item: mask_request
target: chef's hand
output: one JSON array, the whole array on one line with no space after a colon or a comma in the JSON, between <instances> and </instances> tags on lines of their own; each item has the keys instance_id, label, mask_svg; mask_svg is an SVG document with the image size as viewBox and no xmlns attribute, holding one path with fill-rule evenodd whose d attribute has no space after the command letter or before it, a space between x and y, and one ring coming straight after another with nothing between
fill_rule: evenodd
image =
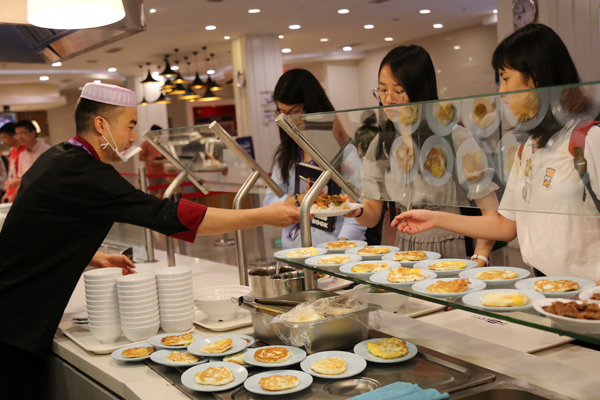
<instances>
[{"instance_id":1,"label":"chef's hand","mask_svg":"<svg viewBox=\"0 0 600 400\"><path fill-rule=\"evenodd\" d=\"M136 274L135 266L127 257L123 255L113 254L108 254L97 252L94 256L92 260L89 265L93 267L100 268L121 268L123 271L123 275Z\"/></svg>"},{"instance_id":2,"label":"chef's hand","mask_svg":"<svg viewBox=\"0 0 600 400\"><path fill-rule=\"evenodd\" d=\"M392 227L397 226L398 231L411 235L422 232L435 227L435 212L427 210L411 210L402 213L394 218L391 224Z\"/></svg>"},{"instance_id":3,"label":"chef's hand","mask_svg":"<svg viewBox=\"0 0 600 400\"><path fill-rule=\"evenodd\" d=\"M264 220L265 224L278 227L286 227L298 223L300 216L300 212L298 208L294 206L284 202L278 202L280 203L275 203L268 206L264 207Z\"/></svg>"}]
</instances>

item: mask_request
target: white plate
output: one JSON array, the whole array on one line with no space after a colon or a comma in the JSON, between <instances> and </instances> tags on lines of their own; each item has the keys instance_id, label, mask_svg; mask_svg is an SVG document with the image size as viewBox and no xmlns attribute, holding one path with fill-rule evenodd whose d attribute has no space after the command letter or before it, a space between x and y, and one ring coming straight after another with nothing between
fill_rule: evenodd
<instances>
[{"instance_id":1,"label":"white plate","mask_svg":"<svg viewBox=\"0 0 600 400\"><path fill-rule=\"evenodd\" d=\"M382 258L383 254L379 254L375 255L359 255L362 257L362 261L371 260L379 260ZM389 253L395 252L399 251L399 248L394 246L384 246L379 245L375 246L369 246L372 247L385 247L389 248L388 254ZM358 251L362 249L362 247L360 248L355 248L349 249L345 251L345 254L352 255L357 255Z\"/></svg>"},{"instance_id":2,"label":"white plate","mask_svg":"<svg viewBox=\"0 0 600 400\"><path fill-rule=\"evenodd\" d=\"M503 184L507 182L511 171L512 165L507 165L507 160L513 156L518 159L517 152L519 147L527 141L527 136L521 132L508 131L503 136L499 142L494 153L494 160L498 175Z\"/></svg>"},{"instance_id":3,"label":"white plate","mask_svg":"<svg viewBox=\"0 0 600 400\"><path fill-rule=\"evenodd\" d=\"M332 253L331 255L319 256L314 256L309 258L305 260L305 264L311 266L322 268L338 267L345 264L357 262L362 260L362 257L357 255L340 254L336 255ZM333 264L318 264L318 262L321 258L328 257L337 257L344 256L350 257L349 261L345 263Z\"/></svg>"},{"instance_id":4,"label":"white plate","mask_svg":"<svg viewBox=\"0 0 600 400\"><path fill-rule=\"evenodd\" d=\"M419 170L419 159L420 151L415 141L411 139L414 145L412 145L414 162L411 170L407 173L400 170L396 162L396 158L395 156L396 152L401 145L404 144L404 140L402 136L398 136L394 141L390 149L390 168L392 175L396 181L401 184L406 184L412 182Z\"/></svg>"},{"instance_id":5,"label":"white plate","mask_svg":"<svg viewBox=\"0 0 600 400\"><path fill-rule=\"evenodd\" d=\"M260 348L255 348L249 349L244 353L243 358L245 362L251 365L269 368L274 368L292 365L298 363L302 361L306 358L306 352L299 348L288 346L280 345L282 346L265 346L268 347L283 347L287 349L291 352L291 357L284 362L280 363L274 363L272 364L260 362L254 359L254 353Z\"/></svg>"},{"instance_id":6,"label":"white plate","mask_svg":"<svg viewBox=\"0 0 600 400\"><path fill-rule=\"evenodd\" d=\"M340 272L348 275L352 276L363 277L365 279L378 272L353 272L351 268L357 265L365 264L378 261L360 261L356 262L345 264L340 267ZM396 268L401 266L400 263L392 261L382 261L389 265L391 269ZM380 272L388 272L389 270L379 271Z\"/></svg>"},{"instance_id":7,"label":"white plate","mask_svg":"<svg viewBox=\"0 0 600 400\"><path fill-rule=\"evenodd\" d=\"M468 191L469 195L469 198L475 198L477 194L488 190L494 174L494 169L489 167L487 157L482 147L480 147L475 139L467 139L462 144L458 150L456 155L457 171L457 177L459 182L464 189ZM463 168L463 157L469 152L474 152L476 151L480 152L483 165L483 174L477 181L471 182L466 179Z\"/></svg>"},{"instance_id":8,"label":"white plate","mask_svg":"<svg viewBox=\"0 0 600 400\"><path fill-rule=\"evenodd\" d=\"M421 173L425 181L430 185L436 187L442 186L451 178L454 166L454 153L451 145L445 138L433 135L428 138L423 144L420 154L419 161ZM446 154L446 170L442 176L438 178L434 177L429 171L424 168L427 156L430 150L435 147L442 148L440 149Z\"/></svg>"},{"instance_id":9,"label":"white plate","mask_svg":"<svg viewBox=\"0 0 600 400\"><path fill-rule=\"evenodd\" d=\"M244 387L250 392L261 395L286 395L292 393L298 392L307 388L312 384L313 380L312 376L304 372L295 370L279 370L277 371L270 371L257 374L250 377L244 383ZM259 383L261 379L274 375L290 375L299 378L300 382L298 386L290 389L278 391L269 391L263 390Z\"/></svg>"},{"instance_id":10,"label":"white plate","mask_svg":"<svg viewBox=\"0 0 600 400\"><path fill-rule=\"evenodd\" d=\"M369 279L372 282L392 287L409 287L416 283L415 282L397 283L389 282L388 277L390 271L380 271L370 276ZM424 275L425 279L419 282L428 281L436 278L437 276L435 272L425 269L420 269Z\"/></svg>"},{"instance_id":11,"label":"white plate","mask_svg":"<svg viewBox=\"0 0 600 400\"><path fill-rule=\"evenodd\" d=\"M248 342L239 337L241 335L230 335L225 334L221 335L215 336L209 338L198 340L193 343L186 348L190 353L206 357L215 357L224 356L237 353L243 350L248 347ZM233 347L230 349L222 353L214 354L204 353L200 352L200 348L211 343L218 342L216 341L227 338L231 338L233 342Z\"/></svg>"},{"instance_id":12,"label":"white plate","mask_svg":"<svg viewBox=\"0 0 600 400\"><path fill-rule=\"evenodd\" d=\"M489 97L491 102L496 104L495 117L492 123L485 128L480 128L472 121L472 111L474 100L474 98L470 98L462 100L461 105L461 116L463 123L468 130L472 132L480 138L484 139L488 137L498 129L501 117L500 111L501 109L496 96Z\"/></svg>"},{"instance_id":13,"label":"white plate","mask_svg":"<svg viewBox=\"0 0 600 400\"><path fill-rule=\"evenodd\" d=\"M442 258L444 259L426 260L417 262L414 266L414 268L418 268L435 272L438 277L450 277L458 275L462 271L463 271L477 267L477 263L474 261L466 259L458 259ZM462 269L453 270L445 271L435 271L429 269L429 265L439 262L447 262L449 261L463 261L466 263L466 267Z\"/></svg>"},{"instance_id":14,"label":"white plate","mask_svg":"<svg viewBox=\"0 0 600 400\"><path fill-rule=\"evenodd\" d=\"M494 287L512 285L518 281L526 278L530 275L530 271L520 268L509 267L499 266L495 266L491 267L485 267L467 270L459 273L459 277L463 278L472 279L479 279L476 275L480 272L490 271L495 270L506 270L518 273L518 277L513 279L482 280L486 283L486 285L491 288Z\"/></svg>"},{"instance_id":15,"label":"white plate","mask_svg":"<svg viewBox=\"0 0 600 400\"><path fill-rule=\"evenodd\" d=\"M513 289L490 289L488 290L484 290L469 294L463 297L462 298L462 302L467 305L479 309L489 311L511 312L514 311L524 311L531 308L534 301L538 299L543 299L544 295L534 291ZM524 306L510 307L493 307L483 306L481 303L482 296L489 293L497 293L500 292L522 292L530 298L530 303Z\"/></svg>"},{"instance_id":16,"label":"white plate","mask_svg":"<svg viewBox=\"0 0 600 400\"><path fill-rule=\"evenodd\" d=\"M411 359L417 355L418 351L417 347L413 344L407 341L405 341L408 350L408 354L403 357L396 358L392 359L384 359L379 357L373 356L367 347L367 342L377 342L384 339L382 338L375 339L368 339L361 342L354 346L354 352L368 361L379 363L392 363L403 362Z\"/></svg>"},{"instance_id":17,"label":"white plate","mask_svg":"<svg viewBox=\"0 0 600 400\"><path fill-rule=\"evenodd\" d=\"M391 261L398 263L400 263L402 267L412 268L418 261L397 261L393 260L394 253L389 253L383 256L382 255L382 260ZM427 255L426 256L425 260L421 260L421 261L437 259L441 258L441 254L436 252L429 251L425 251L423 252ZM404 251L399 251L396 253L401 253Z\"/></svg>"},{"instance_id":18,"label":"white plate","mask_svg":"<svg viewBox=\"0 0 600 400\"><path fill-rule=\"evenodd\" d=\"M600 304L600 300L593 300L589 298L591 298L593 294L600 293L600 286L598 286L593 288L585 290L578 295L580 296L578 296L580 300L587 300L590 302L596 303Z\"/></svg>"},{"instance_id":19,"label":"white plate","mask_svg":"<svg viewBox=\"0 0 600 400\"><path fill-rule=\"evenodd\" d=\"M166 357L174 351L180 351L178 350L168 350L162 349L164 350L159 350L151 354L150 359L154 362L164 365L172 367L189 367L207 362L209 358L200 358L197 362L187 363L174 363L166 361Z\"/></svg>"},{"instance_id":20,"label":"white plate","mask_svg":"<svg viewBox=\"0 0 600 400\"><path fill-rule=\"evenodd\" d=\"M151 358L151 355L143 357L131 358L127 358L122 356L122 351L132 348L145 347L149 347L154 346L148 342L142 343L133 344L125 346L115 350L111 353L111 357L116 360L123 361L132 362L141 361L146 359Z\"/></svg>"},{"instance_id":21,"label":"white plate","mask_svg":"<svg viewBox=\"0 0 600 400\"><path fill-rule=\"evenodd\" d=\"M274 257L279 258L297 261L304 260L308 258L312 257L315 255L311 255L300 257L289 257L285 255L291 251L297 250L306 249L306 247L304 248L294 248L282 250L278 251L274 253ZM324 255L328 253L327 249L317 247L317 255Z\"/></svg>"},{"instance_id":22,"label":"white plate","mask_svg":"<svg viewBox=\"0 0 600 400\"><path fill-rule=\"evenodd\" d=\"M417 117L416 121L409 125L405 124L400 124L399 121L397 108L405 105L396 105L392 107L385 107L384 110L388 118L393 124L397 132L399 132L403 135L410 135L415 132L418 128L421 122L422 118L422 105L418 103L417 108Z\"/></svg>"},{"instance_id":23,"label":"white plate","mask_svg":"<svg viewBox=\"0 0 600 400\"><path fill-rule=\"evenodd\" d=\"M207 315L200 311L196 311L195 316L194 323L207 329L212 331L219 332L227 331L247 326L252 325L252 320L251 316L250 311L244 309L240 309L235 319L230 320L226 321L210 321Z\"/></svg>"},{"instance_id":24,"label":"white plate","mask_svg":"<svg viewBox=\"0 0 600 400\"><path fill-rule=\"evenodd\" d=\"M88 314L85 310L84 312L77 313L72 315L71 317L74 321L79 320L83 320L87 321L88 319Z\"/></svg>"},{"instance_id":25,"label":"white plate","mask_svg":"<svg viewBox=\"0 0 600 400\"><path fill-rule=\"evenodd\" d=\"M505 101L511 96L516 94L508 94L504 96L501 102L503 116L508 125L504 130L512 128L522 131L528 131L538 126L539 124L545 117L549 106L548 91L544 90L542 91L536 91L539 100L539 109L536 116L523 122L519 122L517 116L513 114L511 110L506 105Z\"/></svg>"},{"instance_id":26,"label":"white plate","mask_svg":"<svg viewBox=\"0 0 600 400\"><path fill-rule=\"evenodd\" d=\"M167 346L161 343L161 339L168 336L174 336L181 335L184 333L163 333L165 334L160 334L150 337L147 341L152 345L158 348L173 349L177 350L182 349L186 349L188 345L172 346ZM196 334L192 334L194 342L205 339L201 336Z\"/></svg>"},{"instance_id":27,"label":"white plate","mask_svg":"<svg viewBox=\"0 0 600 400\"><path fill-rule=\"evenodd\" d=\"M338 253L343 253L347 250L346 248L342 249L329 249L327 244L335 241L330 241L328 242L322 243L317 245L316 248L321 248L327 250L327 254ZM351 242L356 244L357 245L353 248L358 248L362 247L367 246L367 242L358 240L347 240L347 242Z\"/></svg>"},{"instance_id":28,"label":"white plate","mask_svg":"<svg viewBox=\"0 0 600 400\"><path fill-rule=\"evenodd\" d=\"M366 368L367 364L366 360L362 357L353 353L342 351L325 351L310 355L300 364L302 370L313 376L328 379L341 379L350 377L359 374ZM340 358L346 361L347 370L341 374L337 375L327 375L318 373L311 369L311 365L316 361L334 357Z\"/></svg>"},{"instance_id":29,"label":"white plate","mask_svg":"<svg viewBox=\"0 0 600 400\"><path fill-rule=\"evenodd\" d=\"M582 119L595 119L600 112L600 91L596 85L592 86L587 86L580 88L586 91L588 95L590 95L589 91L593 91L592 102L589 108L581 113L572 113L567 111L563 106L560 100L562 94L563 88L552 89L550 92L550 105L553 115L560 124L564 126L570 123L570 122Z\"/></svg>"},{"instance_id":30,"label":"white plate","mask_svg":"<svg viewBox=\"0 0 600 400\"><path fill-rule=\"evenodd\" d=\"M310 213L316 217L328 217L341 216L363 207L362 204L358 203L350 203L350 207L349 209L330 211L321 211L315 212L311 211Z\"/></svg>"},{"instance_id":31,"label":"white plate","mask_svg":"<svg viewBox=\"0 0 600 400\"><path fill-rule=\"evenodd\" d=\"M548 276L544 277L537 277L525 279L518 282L514 285L518 289L535 291L544 295L544 297L551 298L567 298L574 297L585 290L590 289L596 286L595 282L588 279L564 276ZM579 285L579 289L574 291L564 292L546 292L536 291L534 285L535 282L542 279L565 280L569 280L577 282Z\"/></svg>"},{"instance_id":32,"label":"white plate","mask_svg":"<svg viewBox=\"0 0 600 400\"><path fill-rule=\"evenodd\" d=\"M426 290L430 285L434 284L438 281L451 281L464 278L443 278L427 281L421 281L413 284L411 288L416 292L433 297L440 298L456 298L461 297L473 292L480 291L486 288L486 283L478 279L469 279L470 283L465 291L466 292L454 293L431 293Z\"/></svg>"},{"instance_id":33,"label":"white plate","mask_svg":"<svg viewBox=\"0 0 600 400\"><path fill-rule=\"evenodd\" d=\"M561 316L547 312L542 308L545 306L549 306L557 301L564 302L576 301L572 299L550 298L544 298L533 301L533 308L539 313L551 319L555 325L562 329L572 332L588 335L600 335L600 321L596 320L587 320ZM578 305L582 303L581 301L577 301Z\"/></svg>"},{"instance_id":34,"label":"white plate","mask_svg":"<svg viewBox=\"0 0 600 400\"><path fill-rule=\"evenodd\" d=\"M213 392L229 390L243 383L248 376L247 370L242 366L232 363L227 363L223 362L221 363L209 363L195 366L188 369L182 374L181 379L182 384L192 390L206 392ZM226 367L234 374L234 381L222 386L200 385L196 383L194 378L196 374L212 367L212 368L219 367Z\"/></svg>"},{"instance_id":35,"label":"white plate","mask_svg":"<svg viewBox=\"0 0 600 400\"><path fill-rule=\"evenodd\" d=\"M232 362L227 361L223 361L223 358L225 357L210 357L209 360L210 363L223 362L227 363L231 363ZM248 364L246 364L242 366L246 368L251 368L255 366ZM245 349L241 351L245 353L248 350L249 349ZM235 364L238 365L240 364L233 363L231 364Z\"/></svg>"},{"instance_id":36,"label":"white plate","mask_svg":"<svg viewBox=\"0 0 600 400\"><path fill-rule=\"evenodd\" d=\"M442 124L437 120L433 114L433 110L434 102L425 104L425 114L427 123L431 130L437 135L441 136L445 136L451 133L453 127L460 121L460 116L459 101L454 101L456 102L451 102L453 106L454 110L454 116L452 120L447 124Z\"/></svg>"}]
</instances>

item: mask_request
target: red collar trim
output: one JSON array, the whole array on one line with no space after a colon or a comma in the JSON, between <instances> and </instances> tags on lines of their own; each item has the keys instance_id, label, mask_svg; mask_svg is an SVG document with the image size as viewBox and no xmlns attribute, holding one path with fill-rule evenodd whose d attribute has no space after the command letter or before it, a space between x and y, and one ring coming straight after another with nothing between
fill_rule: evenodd
<instances>
[{"instance_id":1,"label":"red collar trim","mask_svg":"<svg viewBox=\"0 0 600 400\"><path fill-rule=\"evenodd\" d=\"M88 142L83 138L77 135L73 136L73 140L78 142L86 149L91 153L96 160L101 161L96 151L90 143Z\"/></svg>"}]
</instances>

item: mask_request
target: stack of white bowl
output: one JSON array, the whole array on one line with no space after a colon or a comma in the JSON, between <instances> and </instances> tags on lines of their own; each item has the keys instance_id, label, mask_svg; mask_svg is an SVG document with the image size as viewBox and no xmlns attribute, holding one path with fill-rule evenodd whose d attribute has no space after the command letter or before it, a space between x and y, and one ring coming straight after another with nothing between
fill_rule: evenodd
<instances>
[{"instance_id":1,"label":"stack of white bowl","mask_svg":"<svg viewBox=\"0 0 600 400\"><path fill-rule=\"evenodd\" d=\"M155 275L151 273L139 273L118 278L117 283L120 317L123 332L128 339L133 342L145 340L157 334L160 326L156 280Z\"/></svg>"},{"instance_id":2,"label":"stack of white bowl","mask_svg":"<svg viewBox=\"0 0 600 400\"><path fill-rule=\"evenodd\" d=\"M162 329L166 332L183 332L192 328L194 319L194 304L193 291L192 270L188 267L169 267L155 270L158 289L158 295L160 314L160 321Z\"/></svg>"},{"instance_id":3,"label":"stack of white bowl","mask_svg":"<svg viewBox=\"0 0 600 400\"><path fill-rule=\"evenodd\" d=\"M83 274L84 280L89 327L92 335L102 343L111 343L116 341L122 333L120 322L117 292L116 279L122 276L122 270L119 268L102 268L88 271Z\"/></svg>"}]
</instances>

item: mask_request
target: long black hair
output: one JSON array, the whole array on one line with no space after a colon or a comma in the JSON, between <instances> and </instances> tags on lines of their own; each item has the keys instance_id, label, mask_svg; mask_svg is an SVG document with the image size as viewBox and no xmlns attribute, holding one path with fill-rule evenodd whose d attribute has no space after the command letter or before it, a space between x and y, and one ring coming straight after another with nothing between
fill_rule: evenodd
<instances>
[{"instance_id":1,"label":"long black hair","mask_svg":"<svg viewBox=\"0 0 600 400\"><path fill-rule=\"evenodd\" d=\"M303 111L307 114L311 113L335 111L324 90L313 74L304 69L293 69L284 73L279 79L275 87L273 97L274 101L282 103L291 106L299 104L304 104ZM300 162L300 154L299 147L282 128L279 128L280 140L281 141L274 157L274 164L277 163L281 171L281 175L284 182L289 182L289 171L292 166Z\"/></svg>"}]
</instances>

